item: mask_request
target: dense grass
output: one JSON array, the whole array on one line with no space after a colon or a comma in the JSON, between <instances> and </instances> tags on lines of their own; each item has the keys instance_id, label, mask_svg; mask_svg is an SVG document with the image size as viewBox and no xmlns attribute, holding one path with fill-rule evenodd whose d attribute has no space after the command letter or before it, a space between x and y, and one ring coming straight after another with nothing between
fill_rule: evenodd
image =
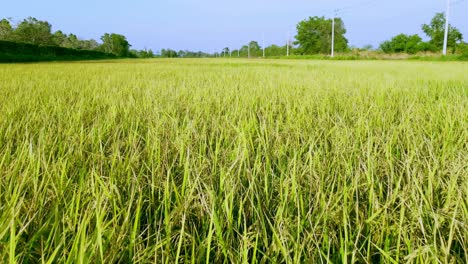
<instances>
[{"instance_id":1,"label":"dense grass","mask_svg":"<svg viewBox=\"0 0 468 264\"><path fill-rule=\"evenodd\" d=\"M87 263L167 262L202 263L334 263L343 262L402 263L468 263L468 228L468 64L400 61L306 61L202 60L157 60L98 63L60 63L0 65L0 262Z\"/></svg>"}]
</instances>

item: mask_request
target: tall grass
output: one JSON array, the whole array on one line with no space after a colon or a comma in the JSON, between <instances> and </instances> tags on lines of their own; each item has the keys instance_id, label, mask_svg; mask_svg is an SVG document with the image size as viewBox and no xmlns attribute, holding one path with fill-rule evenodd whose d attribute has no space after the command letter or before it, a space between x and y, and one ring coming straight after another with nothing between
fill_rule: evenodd
<instances>
[{"instance_id":1,"label":"tall grass","mask_svg":"<svg viewBox=\"0 0 468 264\"><path fill-rule=\"evenodd\" d=\"M417 263L468 263L468 235L468 63L381 62L201 60L152 60L103 63L57 63L18 65L0 65L0 262L11 263L153 263Z\"/></svg>"}]
</instances>

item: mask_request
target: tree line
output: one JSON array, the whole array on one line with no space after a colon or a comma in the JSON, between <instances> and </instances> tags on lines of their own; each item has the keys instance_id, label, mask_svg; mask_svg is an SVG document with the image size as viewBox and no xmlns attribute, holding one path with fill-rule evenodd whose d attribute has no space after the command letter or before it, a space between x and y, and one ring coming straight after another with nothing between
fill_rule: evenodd
<instances>
[{"instance_id":1,"label":"tree line","mask_svg":"<svg viewBox=\"0 0 468 264\"><path fill-rule=\"evenodd\" d=\"M30 44L41 46L59 47L78 50L98 51L110 54L119 57L153 57L154 53L150 50L130 50L131 45L124 35L113 33L106 33L100 38L101 43L93 39L81 39L72 33L67 34L60 30L52 32L52 26L49 22L39 20L33 17L29 17L14 25L9 18L0 20L0 41L5 41Z\"/></svg>"},{"instance_id":2,"label":"tree line","mask_svg":"<svg viewBox=\"0 0 468 264\"><path fill-rule=\"evenodd\" d=\"M54 46L79 50L87 50L104 52L119 57L151 58L156 56L172 58L179 57L185 58L210 57L261 57L264 53L270 57L276 57L288 55L305 55L328 54L331 50L333 20L325 17L314 16L300 21L296 26L295 41L288 40L284 45L269 45L263 49L257 41L253 40L237 49L224 48L219 52L210 53L198 51L163 49L157 55L151 50L132 50L130 44L124 35L113 33L106 33L100 38L101 43L93 39L86 40L78 38L75 34L65 34L60 30L53 32L51 24L46 21L42 21L32 17L23 20L14 26L9 19L0 19L0 41L8 41L33 44L43 46ZM417 34L412 35L400 34L380 44L378 50L387 53L403 53L414 54L420 52L437 52L441 50L444 41L445 17L444 13L437 13L429 24L423 24L421 28L428 38L426 42ZM334 50L338 53L350 52L352 48L348 44L345 24L340 17L334 19ZM457 28L449 24L448 47L453 54L458 50L466 54L468 45L463 42L463 36ZM360 50L371 50L372 46L367 46Z\"/></svg>"},{"instance_id":3,"label":"tree line","mask_svg":"<svg viewBox=\"0 0 468 264\"><path fill-rule=\"evenodd\" d=\"M294 41L288 41L288 44L282 45L270 45L265 48L265 54L269 57L276 57L288 55L306 55L329 54L331 50L333 20L322 17L314 16L301 21L296 26L297 33ZM429 24L423 24L422 29L430 41L423 41L422 37L416 34L412 35L400 34L388 40L381 43L376 51L380 51L384 53L403 53L414 54L420 52L438 52L442 50L444 40L445 20L446 22L444 13L437 13L430 22ZM170 49L162 49L160 57L263 57L263 49L257 41L253 40L237 49L224 48L219 52L215 52L210 54L201 52L181 51L178 52ZM345 36L346 32L346 28L342 19L338 17L335 20L334 31L335 35L334 44L334 51L338 53L350 52L353 48L348 45L348 41ZM457 28L449 24L448 47L453 54L458 50L462 53L466 53L468 49L468 45L463 42L463 36ZM367 45L359 50L373 50L372 45Z\"/></svg>"},{"instance_id":4,"label":"tree line","mask_svg":"<svg viewBox=\"0 0 468 264\"><path fill-rule=\"evenodd\" d=\"M325 53L330 52L331 42L332 20L324 17L314 16L302 21L297 24L297 34L295 37L296 41L289 40L283 45L279 45L273 44L265 47L265 54L270 57L274 57L285 56L286 54L293 55L307 55ZM196 57L200 56L207 57L259 57L263 56L263 48L259 45L258 41L253 40L237 49L232 50L228 47L223 48L220 52L215 52L210 54L206 53L185 51L176 51L169 49L162 49L160 57ZM344 23L341 18L335 18L335 51L340 52L344 52L348 50L348 41L345 36L346 31Z\"/></svg>"},{"instance_id":5,"label":"tree line","mask_svg":"<svg viewBox=\"0 0 468 264\"><path fill-rule=\"evenodd\" d=\"M429 24L424 24L420 27L429 39L430 41L424 42L420 36L416 34L412 35L400 34L387 41L380 44L380 49L386 53L403 53L414 54L420 52L436 52L442 50L444 40L446 19L444 13L437 13L432 19ZM457 48L464 51L466 45L463 41L463 36L458 29L449 24L447 47L451 50L452 54L456 53Z\"/></svg>"}]
</instances>

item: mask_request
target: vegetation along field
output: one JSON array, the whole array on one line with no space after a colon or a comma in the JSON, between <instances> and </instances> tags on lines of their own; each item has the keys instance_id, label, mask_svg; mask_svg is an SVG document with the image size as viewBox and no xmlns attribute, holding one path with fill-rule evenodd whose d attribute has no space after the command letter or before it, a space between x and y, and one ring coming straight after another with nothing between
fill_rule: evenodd
<instances>
[{"instance_id":1,"label":"vegetation along field","mask_svg":"<svg viewBox=\"0 0 468 264\"><path fill-rule=\"evenodd\" d=\"M0 262L40 263L163 263L407 263L468 263L468 63L458 62L374 61L319 61L191 59L181 60L147 60L0 65Z\"/></svg>"}]
</instances>

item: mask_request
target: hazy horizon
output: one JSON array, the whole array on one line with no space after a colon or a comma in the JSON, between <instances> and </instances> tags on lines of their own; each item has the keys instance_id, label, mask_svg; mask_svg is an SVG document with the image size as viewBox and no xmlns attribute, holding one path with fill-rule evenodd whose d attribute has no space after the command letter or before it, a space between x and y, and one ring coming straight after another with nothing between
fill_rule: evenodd
<instances>
[{"instance_id":1,"label":"hazy horizon","mask_svg":"<svg viewBox=\"0 0 468 264\"><path fill-rule=\"evenodd\" d=\"M125 35L135 49L149 48L157 51L163 48L211 52L220 50L224 47L235 49L251 40L256 40L262 45L264 35L266 45L276 44L281 45L286 42L288 31L293 39L296 23L310 16L319 16L332 17L334 8L343 9L337 15L343 19L346 26L349 45L360 47L370 43L375 47L399 33L424 35L421 30L421 25L429 22L436 12L444 12L446 1L440 0L427 1L419 0L409 2L398 0L391 3L380 0L316 1L291 0L287 3L277 0L268 1L264 0L254 1L241 0L222 4L212 0L203 1L181 0L167 3L153 2L146 0L135 1L129 4L121 0L113 1L106 0L96 3L86 0L80 2L66 3L56 0L49 0L38 2L15 0L17 1L4 3L0 13L0 18L12 18L15 23L29 16L50 22L54 31L61 30L66 33L73 33L84 39L98 39L105 33L117 33ZM466 41L468 37L468 20L464 15L468 9L468 0L453 0L449 22L459 29Z\"/></svg>"}]
</instances>

